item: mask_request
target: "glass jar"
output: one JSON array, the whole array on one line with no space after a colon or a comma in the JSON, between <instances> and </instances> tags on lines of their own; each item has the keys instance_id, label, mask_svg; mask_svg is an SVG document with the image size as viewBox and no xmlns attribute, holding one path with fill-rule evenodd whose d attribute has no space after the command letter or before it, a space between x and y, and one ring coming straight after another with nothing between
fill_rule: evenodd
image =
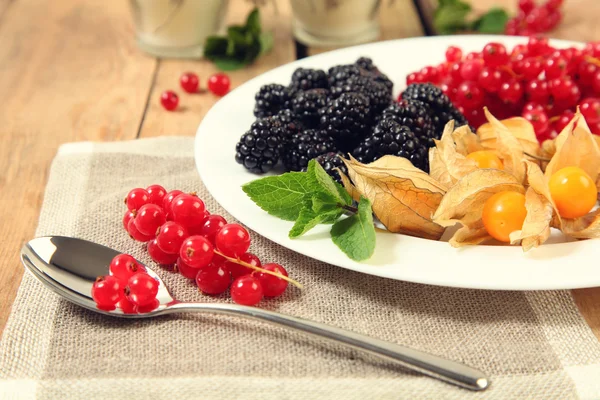
<instances>
[{"instance_id":1,"label":"glass jar","mask_svg":"<svg viewBox=\"0 0 600 400\"><path fill-rule=\"evenodd\" d=\"M295 38L305 44L313 46L343 46L372 41L378 38L380 30L377 18L381 0L291 0L293 16L293 29Z\"/></svg>"},{"instance_id":2,"label":"glass jar","mask_svg":"<svg viewBox=\"0 0 600 400\"><path fill-rule=\"evenodd\" d=\"M202 58L204 42L207 36L213 35L222 30L229 0L130 0L130 4L134 21L138 46L144 51L159 57L174 58Z\"/></svg>"}]
</instances>

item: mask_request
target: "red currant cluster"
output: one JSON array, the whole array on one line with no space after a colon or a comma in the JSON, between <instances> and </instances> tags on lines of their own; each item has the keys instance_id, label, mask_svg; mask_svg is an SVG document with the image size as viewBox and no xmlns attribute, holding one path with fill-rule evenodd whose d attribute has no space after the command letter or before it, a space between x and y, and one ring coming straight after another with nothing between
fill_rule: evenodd
<instances>
[{"instance_id":1,"label":"red currant cluster","mask_svg":"<svg viewBox=\"0 0 600 400\"><path fill-rule=\"evenodd\" d=\"M239 224L229 224L222 216L209 213L203 201L195 195L176 190L168 192L160 185L152 185L145 189L137 188L131 190L125 200L128 209L123 218L123 226L132 238L138 241L147 242L147 250L151 258L159 264L173 266L185 277L194 280L202 293L213 295L221 294L231 287L230 291L232 299L239 304L256 305L264 297L277 297L285 291L289 282L296 283L288 277L287 271L280 265L275 263L263 264L257 256L248 252L251 240L248 231Z\"/></svg>"},{"instance_id":2,"label":"red currant cluster","mask_svg":"<svg viewBox=\"0 0 600 400\"><path fill-rule=\"evenodd\" d=\"M98 277L92 288L92 297L97 304L98 308L109 311L115 309L117 305L125 313L140 313L150 311L158 307L159 303L156 297L158 291L159 285L158 281L149 275L144 267L138 264L136 260L131 256L126 254L119 254L113 258L109 266L110 275Z\"/></svg>"},{"instance_id":3,"label":"red currant cluster","mask_svg":"<svg viewBox=\"0 0 600 400\"><path fill-rule=\"evenodd\" d=\"M218 73L210 76L207 85L208 90L212 93L218 96L223 96L229 92L230 86L230 79L225 73ZM189 93L197 93L199 88L199 78L195 73L189 72L183 73L180 78L180 84L183 90ZM172 89L162 92L160 100L162 105L166 110L171 111L175 110L179 103L179 97Z\"/></svg>"},{"instance_id":4,"label":"red currant cluster","mask_svg":"<svg viewBox=\"0 0 600 400\"><path fill-rule=\"evenodd\" d=\"M476 128L486 122L482 107L487 106L491 113L501 119L517 116L522 116L531 122L540 141L555 137L573 117L578 105L593 133L600 134L600 42L589 42L584 49L573 48L556 49L549 45L547 38L531 36L527 44L518 45L509 53L503 44L492 42L487 44L481 52L471 52L464 57L461 48L449 46L445 53L446 61L437 66L428 66L407 76L407 84L418 82L431 82L441 87L443 91L466 117L471 125Z\"/></svg>"},{"instance_id":5,"label":"red currant cluster","mask_svg":"<svg viewBox=\"0 0 600 400\"><path fill-rule=\"evenodd\" d=\"M519 0L518 4L519 10L518 14L507 22L505 26L505 34L510 35L529 36L533 34L547 32L553 29L558 25L562 18L560 8L564 0L548 0L544 3L538 6L534 0Z\"/></svg>"}]
</instances>

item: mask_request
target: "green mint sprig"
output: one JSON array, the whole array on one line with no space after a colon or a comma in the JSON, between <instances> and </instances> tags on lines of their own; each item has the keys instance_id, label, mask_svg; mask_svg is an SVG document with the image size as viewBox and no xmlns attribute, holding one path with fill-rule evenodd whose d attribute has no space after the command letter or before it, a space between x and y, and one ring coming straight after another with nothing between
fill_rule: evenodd
<instances>
[{"instance_id":1,"label":"green mint sprig","mask_svg":"<svg viewBox=\"0 0 600 400\"><path fill-rule=\"evenodd\" d=\"M467 17L471 13L472 9L471 5L461 0L439 0L438 6L434 12L433 23L434 27L439 34L451 34L462 31L475 31L481 33L488 33L493 34L498 33L502 33L509 18L509 16L506 11L500 8L493 8L475 20L469 21Z\"/></svg>"},{"instance_id":2,"label":"green mint sprig","mask_svg":"<svg viewBox=\"0 0 600 400\"><path fill-rule=\"evenodd\" d=\"M352 199L345 189L331 178L316 161L311 160L306 172L291 172L276 176L271 176L255 180L242 186L243 191L261 208L268 213L281 219L295 222L289 233L289 238L298 238L319 224L333 224L330 232L333 242L350 258L356 261L362 261L371 257L374 251L376 242L371 205L368 199L361 197L357 208L352 206ZM349 213L353 215L344 216Z\"/></svg>"},{"instance_id":3,"label":"green mint sprig","mask_svg":"<svg viewBox=\"0 0 600 400\"><path fill-rule=\"evenodd\" d=\"M245 25L233 25L228 27L227 36L211 36L207 37L204 47L204 57L214 62L217 67L225 72L242 68L252 63L260 56L267 53L272 49L274 40L271 32L262 32L259 12L258 8L254 8L248 16Z\"/></svg>"}]
</instances>

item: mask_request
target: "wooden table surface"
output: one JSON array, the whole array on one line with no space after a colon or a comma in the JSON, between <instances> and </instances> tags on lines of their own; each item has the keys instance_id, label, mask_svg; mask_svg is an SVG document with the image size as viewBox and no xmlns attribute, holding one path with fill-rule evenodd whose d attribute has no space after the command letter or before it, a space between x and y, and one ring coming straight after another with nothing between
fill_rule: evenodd
<instances>
[{"instance_id":1,"label":"wooden table surface","mask_svg":"<svg viewBox=\"0 0 600 400\"><path fill-rule=\"evenodd\" d=\"M125 140L163 135L193 135L206 112L219 99L209 94L199 95L181 94L181 103L186 106L178 112L165 112L158 103L162 90L177 88L177 78L186 70L196 71L203 80L216 70L211 63L200 61L161 60L148 56L137 49L127 2L94 0L0 0L0 139L0 222L0 333L4 327L23 272L19 259L20 246L34 235L50 164L59 145L66 142L87 140L98 141ZM263 72L296 59L296 45L291 33L291 12L288 0L277 0L277 8L269 1L262 9L264 26L275 33L275 49L250 67L230 74L234 87ZM584 41L600 38L600 28L596 20L600 15L600 3L596 0L566 0L564 9L565 19L553 37ZM424 31L413 3L407 0L385 1L381 13L382 39L422 36ZM600 288L573 290L574 299L596 336L600 339ZM247 0L231 0L228 22L241 22L253 5ZM477 9L485 9L487 5L503 3L513 11L517 0L477 0ZM307 54L313 54L323 50L309 48Z\"/></svg>"}]
</instances>

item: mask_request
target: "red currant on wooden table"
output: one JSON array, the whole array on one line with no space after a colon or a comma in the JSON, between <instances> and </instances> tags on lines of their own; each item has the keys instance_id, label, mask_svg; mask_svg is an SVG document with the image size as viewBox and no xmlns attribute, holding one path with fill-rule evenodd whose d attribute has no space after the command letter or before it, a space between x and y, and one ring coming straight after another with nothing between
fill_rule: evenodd
<instances>
[{"instance_id":1,"label":"red currant on wooden table","mask_svg":"<svg viewBox=\"0 0 600 400\"><path fill-rule=\"evenodd\" d=\"M124 215L123 219L122 220L123 226L126 231L128 230L128 225L129 221L133 219L135 217L135 213L129 210L127 210Z\"/></svg>"},{"instance_id":2,"label":"red currant on wooden table","mask_svg":"<svg viewBox=\"0 0 600 400\"><path fill-rule=\"evenodd\" d=\"M462 58L462 51L459 47L453 46L449 46L446 51L445 54L446 61L453 63L456 62L460 61Z\"/></svg>"},{"instance_id":3,"label":"red currant on wooden table","mask_svg":"<svg viewBox=\"0 0 600 400\"><path fill-rule=\"evenodd\" d=\"M166 221L166 217L163 209L155 204L150 203L142 206L138 211L133 221L134 221L135 225L139 232L145 235L152 236L156 235L157 231Z\"/></svg>"},{"instance_id":4,"label":"red currant on wooden table","mask_svg":"<svg viewBox=\"0 0 600 400\"><path fill-rule=\"evenodd\" d=\"M173 221L177 222L186 227L198 226L203 223L204 219L206 218L204 202L196 196L184 193L176 197L171 203L170 210Z\"/></svg>"},{"instance_id":5,"label":"red currant on wooden table","mask_svg":"<svg viewBox=\"0 0 600 400\"><path fill-rule=\"evenodd\" d=\"M125 288L125 292L127 299L137 306L145 306L154 302L158 291L159 284L157 280L145 273L137 273L130 277Z\"/></svg>"},{"instance_id":6,"label":"red currant on wooden table","mask_svg":"<svg viewBox=\"0 0 600 400\"><path fill-rule=\"evenodd\" d=\"M126 282L130 277L139 272L146 272L145 268L137 262L137 260L130 255L126 254L119 254L112 259L109 265L109 270L110 274L121 281Z\"/></svg>"},{"instance_id":7,"label":"red currant on wooden table","mask_svg":"<svg viewBox=\"0 0 600 400\"><path fill-rule=\"evenodd\" d=\"M580 104L580 110L586 120L587 124L594 125L600 123L600 98L585 98Z\"/></svg>"},{"instance_id":8,"label":"red currant on wooden table","mask_svg":"<svg viewBox=\"0 0 600 400\"><path fill-rule=\"evenodd\" d=\"M263 289L259 279L251 275L246 275L235 279L231 286L231 296L234 302L243 305L249 305L249 306L258 304L261 300L263 296Z\"/></svg>"},{"instance_id":9,"label":"red currant on wooden table","mask_svg":"<svg viewBox=\"0 0 600 400\"><path fill-rule=\"evenodd\" d=\"M98 308L109 311L115 309L115 305L124 297L124 293L122 283L118 278L109 275L109 276L98 277L92 287L92 298L97 304Z\"/></svg>"},{"instance_id":10,"label":"red currant on wooden table","mask_svg":"<svg viewBox=\"0 0 600 400\"><path fill-rule=\"evenodd\" d=\"M269 297L276 297L281 295L286 289L288 285L287 281L276 276L266 273L257 271L252 274L259 280L263 289L264 296ZM284 276L288 276L287 272L281 265L274 263L270 263L262 266L263 270L271 271Z\"/></svg>"},{"instance_id":11,"label":"red currant on wooden table","mask_svg":"<svg viewBox=\"0 0 600 400\"><path fill-rule=\"evenodd\" d=\"M229 78L226 74L222 73L218 73L209 77L207 86L209 91L214 94L218 96L223 96L229 92L231 83Z\"/></svg>"},{"instance_id":12,"label":"red currant on wooden table","mask_svg":"<svg viewBox=\"0 0 600 400\"><path fill-rule=\"evenodd\" d=\"M173 221L166 221L160 228L157 235L156 240L158 247L165 253L177 255L183 243L189 236L187 229L180 224Z\"/></svg>"},{"instance_id":13,"label":"red currant on wooden table","mask_svg":"<svg viewBox=\"0 0 600 400\"><path fill-rule=\"evenodd\" d=\"M149 197L148 198L149 202L157 205L161 207L163 207L163 201L166 194L167 193L165 189L160 185L155 184L148 187L146 189L147 192Z\"/></svg>"},{"instance_id":14,"label":"red currant on wooden table","mask_svg":"<svg viewBox=\"0 0 600 400\"><path fill-rule=\"evenodd\" d=\"M205 237L214 244L215 242L215 238L217 234L228 222L222 216L218 215L209 215L206 219L202 225L200 229L199 234Z\"/></svg>"},{"instance_id":15,"label":"red currant on wooden table","mask_svg":"<svg viewBox=\"0 0 600 400\"><path fill-rule=\"evenodd\" d=\"M166 252L161 249L157 242L157 238L148 242L147 246L147 250L149 255L152 259L154 261L159 264L163 265L167 265L171 266L175 264L178 258L178 254L171 254Z\"/></svg>"},{"instance_id":16,"label":"red currant on wooden table","mask_svg":"<svg viewBox=\"0 0 600 400\"><path fill-rule=\"evenodd\" d=\"M202 236L198 235L189 237L185 240L181 246L179 254L180 257L185 263L194 268L201 268L207 266L212 260L214 254L214 250L213 246L209 240Z\"/></svg>"},{"instance_id":17,"label":"red currant on wooden table","mask_svg":"<svg viewBox=\"0 0 600 400\"><path fill-rule=\"evenodd\" d=\"M171 111L175 110L177 107L179 102L179 98L175 92L168 90L170 91L165 91L161 94L160 101L162 105L166 110Z\"/></svg>"},{"instance_id":18,"label":"red currant on wooden table","mask_svg":"<svg viewBox=\"0 0 600 400\"><path fill-rule=\"evenodd\" d=\"M125 203L127 207L130 211L134 211L139 209L142 206L148 203L150 199L148 192L144 189L140 188L135 188L130 191L127 195L125 199Z\"/></svg>"},{"instance_id":19,"label":"red currant on wooden table","mask_svg":"<svg viewBox=\"0 0 600 400\"><path fill-rule=\"evenodd\" d=\"M226 261L225 264L229 269L231 273L233 280L241 276L249 274L255 271L239 263L230 261ZM251 253L243 253L238 259L243 262L260 268L262 265L260 259L255 255Z\"/></svg>"},{"instance_id":20,"label":"red currant on wooden table","mask_svg":"<svg viewBox=\"0 0 600 400\"><path fill-rule=\"evenodd\" d=\"M195 280L195 279L197 275L201 268L197 268L193 267L186 263L179 257L176 262L176 267L179 273L183 276L189 279Z\"/></svg>"},{"instance_id":21,"label":"red currant on wooden table","mask_svg":"<svg viewBox=\"0 0 600 400\"><path fill-rule=\"evenodd\" d=\"M142 242L146 242L150 240L153 240L155 236L153 235L146 235L140 232L136 226L135 223L135 217L128 222L128 226L127 231L132 238L137 241Z\"/></svg>"},{"instance_id":22,"label":"red currant on wooden table","mask_svg":"<svg viewBox=\"0 0 600 400\"><path fill-rule=\"evenodd\" d=\"M198 91L199 83L199 79L197 75L191 72L186 72L181 75L180 80L180 84L181 86L186 92L191 93L195 93Z\"/></svg>"}]
</instances>

